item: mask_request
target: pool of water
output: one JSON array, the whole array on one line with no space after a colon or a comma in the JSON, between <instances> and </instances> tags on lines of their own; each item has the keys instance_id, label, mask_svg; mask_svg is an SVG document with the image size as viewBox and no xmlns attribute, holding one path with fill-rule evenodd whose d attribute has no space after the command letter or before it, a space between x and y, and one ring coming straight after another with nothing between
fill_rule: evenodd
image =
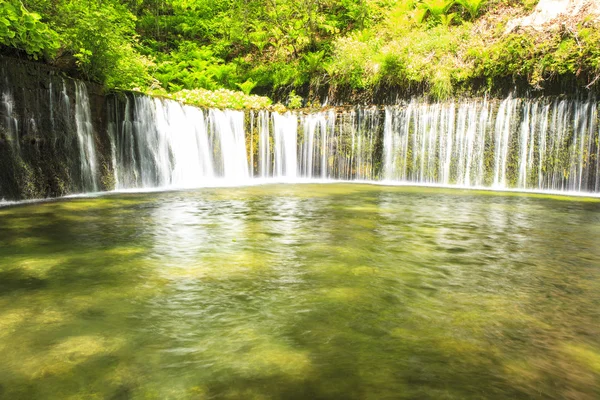
<instances>
[{"instance_id":1,"label":"pool of water","mask_svg":"<svg viewBox=\"0 0 600 400\"><path fill-rule=\"evenodd\" d=\"M600 398L600 200L503 193L351 184L304 184L202 189L176 192L110 195L0 208L0 399L331 399Z\"/></svg>"}]
</instances>

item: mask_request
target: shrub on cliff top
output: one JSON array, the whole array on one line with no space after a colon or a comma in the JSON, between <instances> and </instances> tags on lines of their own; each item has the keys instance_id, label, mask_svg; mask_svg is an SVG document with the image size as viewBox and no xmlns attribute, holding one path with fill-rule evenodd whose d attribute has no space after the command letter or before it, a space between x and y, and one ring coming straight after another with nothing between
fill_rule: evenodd
<instances>
[{"instance_id":1,"label":"shrub on cliff top","mask_svg":"<svg viewBox=\"0 0 600 400\"><path fill-rule=\"evenodd\" d=\"M41 16L35 12L30 12L24 7L20 1L14 0L5 1L0 1L0 44L6 46L23 50L29 55L35 59L42 55L50 57L54 55L59 46L58 34L41 21Z\"/></svg>"}]
</instances>

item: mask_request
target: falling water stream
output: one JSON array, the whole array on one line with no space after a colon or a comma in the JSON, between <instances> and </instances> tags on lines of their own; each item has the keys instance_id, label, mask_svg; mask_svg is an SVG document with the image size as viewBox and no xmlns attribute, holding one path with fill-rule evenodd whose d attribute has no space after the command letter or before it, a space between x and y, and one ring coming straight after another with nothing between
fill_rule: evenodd
<instances>
[{"instance_id":1,"label":"falling water stream","mask_svg":"<svg viewBox=\"0 0 600 400\"><path fill-rule=\"evenodd\" d=\"M109 157L99 157L98 136L103 133L95 131L87 88L82 82L75 82L75 99L69 99L64 79L61 84L49 87L51 131L55 147L61 130L73 124L78 155L56 149L59 155L80 168L70 174L79 180L71 191L89 192L98 191L101 175L110 170L115 189L188 188L217 184L242 185L252 183L254 179L288 182L303 180L351 180L429 185L590 193L600 192L600 157L598 104L595 99L539 98L522 98L510 96L500 101L483 98L432 103L417 98L397 106L342 108L304 112L238 111L197 108L169 100L137 95L125 95L122 107L108 107L106 128L110 145ZM4 138L12 147L12 155L21 155L23 130L38 136L39 115L17 119L14 110L15 101L10 90L3 90L0 106L0 122L3 126ZM74 122L69 122L72 111Z\"/></svg>"},{"instance_id":2,"label":"falling water stream","mask_svg":"<svg viewBox=\"0 0 600 400\"><path fill-rule=\"evenodd\" d=\"M111 130L117 188L190 187L217 180L244 185L254 178L293 181L300 179L350 180L397 182L505 189L515 188L543 191L596 192L600 190L600 159L598 105L594 100L538 99L507 98L501 101L477 99L443 103L430 103L414 100L403 106L388 106L383 109L363 107L304 113L205 111L170 101L137 96L133 112L128 111L117 134Z\"/></svg>"},{"instance_id":3,"label":"falling water stream","mask_svg":"<svg viewBox=\"0 0 600 400\"><path fill-rule=\"evenodd\" d=\"M94 141L94 136L87 88L83 82L75 82L76 91L75 114L76 129L79 145L81 168L81 174L83 183L82 187L87 188L92 191L97 191L98 187L96 152Z\"/></svg>"},{"instance_id":4,"label":"falling water stream","mask_svg":"<svg viewBox=\"0 0 600 400\"><path fill-rule=\"evenodd\" d=\"M598 138L598 114L596 101L582 101L559 99L523 99L508 97L496 107L486 100L443 104L422 104L414 102L403 108L387 108L384 138L384 164L383 175L385 179L451 185L489 187L500 189L513 188L560 191L593 192L600 190L600 170Z\"/></svg>"}]
</instances>

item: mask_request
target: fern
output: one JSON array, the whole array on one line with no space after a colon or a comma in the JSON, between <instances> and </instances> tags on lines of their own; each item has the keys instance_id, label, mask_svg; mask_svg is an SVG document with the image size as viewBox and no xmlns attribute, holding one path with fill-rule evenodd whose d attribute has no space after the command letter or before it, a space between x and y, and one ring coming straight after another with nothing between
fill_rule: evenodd
<instances>
[{"instance_id":1,"label":"fern","mask_svg":"<svg viewBox=\"0 0 600 400\"><path fill-rule=\"evenodd\" d=\"M455 4L455 0L423 0L419 7L423 9L432 17L438 21L442 16L446 14L451 7Z\"/></svg>"},{"instance_id":2,"label":"fern","mask_svg":"<svg viewBox=\"0 0 600 400\"><path fill-rule=\"evenodd\" d=\"M250 95L250 94L252 90L257 84L257 83L250 79L249 79L242 83L236 83L236 84L245 95Z\"/></svg>"},{"instance_id":3,"label":"fern","mask_svg":"<svg viewBox=\"0 0 600 400\"><path fill-rule=\"evenodd\" d=\"M447 27L449 27L452 23L453 21L456 16L456 13L448 13L450 14L442 15L440 18L441 24Z\"/></svg>"},{"instance_id":4,"label":"fern","mask_svg":"<svg viewBox=\"0 0 600 400\"><path fill-rule=\"evenodd\" d=\"M324 55L324 51L320 51L318 52L314 52L308 53L303 57L306 71L311 75L323 69L322 63Z\"/></svg>"},{"instance_id":5,"label":"fern","mask_svg":"<svg viewBox=\"0 0 600 400\"><path fill-rule=\"evenodd\" d=\"M455 0L460 5L467 11L470 16L471 20L474 20L480 13L487 0Z\"/></svg>"}]
</instances>

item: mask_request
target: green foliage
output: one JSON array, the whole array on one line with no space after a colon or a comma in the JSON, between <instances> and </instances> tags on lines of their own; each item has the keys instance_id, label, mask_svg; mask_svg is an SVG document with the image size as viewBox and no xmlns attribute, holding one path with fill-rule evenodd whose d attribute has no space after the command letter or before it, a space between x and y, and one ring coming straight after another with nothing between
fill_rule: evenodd
<instances>
[{"instance_id":1,"label":"green foliage","mask_svg":"<svg viewBox=\"0 0 600 400\"><path fill-rule=\"evenodd\" d=\"M441 26L416 28L410 18L395 18L395 23L390 25L378 39L368 35L357 35L351 40L347 39L336 42L336 48L329 70L335 83L341 85L346 85L359 89L367 89L376 85L393 86L401 89L422 88L437 98L445 98L455 90L459 83L469 78L470 64L459 65L458 54L462 42L469 39L469 25L453 27Z\"/></svg>"},{"instance_id":2,"label":"green foliage","mask_svg":"<svg viewBox=\"0 0 600 400\"><path fill-rule=\"evenodd\" d=\"M0 45L21 49L34 57L45 56L52 62L77 67L81 75L111 88L134 89L161 94L176 93L199 105L214 104L247 108L249 93L293 93L291 105L298 103L293 90L302 87L312 93L323 84L361 91L383 86L422 91L437 98L445 98L475 82L486 81L488 90L508 80L527 80L532 88L542 88L550 81L567 78L586 86L596 86L600 80L600 35L598 25L585 20L562 31L540 35L531 32L503 35L503 25L511 16L531 10L538 2L534 0L282 0L273 1L251 0L24 0L0 0ZM207 90L230 89L210 98Z\"/></svg>"},{"instance_id":3,"label":"green foliage","mask_svg":"<svg viewBox=\"0 0 600 400\"><path fill-rule=\"evenodd\" d=\"M374 57L376 53L375 50L378 46L377 41L366 37L364 42L360 36L351 37L338 39L334 44L334 53L331 61L326 68L328 73L332 78L336 84L347 86L354 88L361 89L368 87L373 80L376 72L376 64Z\"/></svg>"},{"instance_id":4,"label":"green foliage","mask_svg":"<svg viewBox=\"0 0 600 400\"><path fill-rule=\"evenodd\" d=\"M266 109L272 106L272 101L266 97L246 94L242 92L223 89L213 90L199 89L189 90L185 89L171 94L166 94L166 97L192 105L200 107L210 108L231 109ZM155 93L164 95L164 93Z\"/></svg>"},{"instance_id":5,"label":"green foliage","mask_svg":"<svg viewBox=\"0 0 600 400\"><path fill-rule=\"evenodd\" d=\"M323 71L324 67L323 66L324 50L317 52L309 52L303 56L304 66L305 71L310 75L313 75L322 71Z\"/></svg>"},{"instance_id":6,"label":"green foliage","mask_svg":"<svg viewBox=\"0 0 600 400\"><path fill-rule=\"evenodd\" d=\"M241 84L238 83L237 85L240 89L245 95L250 95L252 89L258 84L250 79L248 79L248 80Z\"/></svg>"},{"instance_id":7,"label":"green foliage","mask_svg":"<svg viewBox=\"0 0 600 400\"><path fill-rule=\"evenodd\" d=\"M396 52L390 52L382 55L381 67L376 79L381 83L391 86L400 86L404 84L407 79L409 79L407 69L408 63L403 54L399 54Z\"/></svg>"},{"instance_id":8,"label":"green foliage","mask_svg":"<svg viewBox=\"0 0 600 400\"><path fill-rule=\"evenodd\" d=\"M25 5L43 16L48 25L56 32L55 41L56 56L60 59L73 60L81 73L85 78L103 83L108 87L117 87L126 89L147 87L153 82L147 70L152 64L150 60L139 53L136 32L136 18L120 0L24 0Z\"/></svg>"},{"instance_id":9,"label":"green foliage","mask_svg":"<svg viewBox=\"0 0 600 400\"><path fill-rule=\"evenodd\" d=\"M598 85L600 77L600 46L597 45L600 43L600 28L599 23L594 26L590 25L579 30L578 38L579 40L579 52L580 64L589 71L589 74L591 78L590 82L588 83L588 87Z\"/></svg>"},{"instance_id":10,"label":"green foliage","mask_svg":"<svg viewBox=\"0 0 600 400\"><path fill-rule=\"evenodd\" d=\"M236 66L233 64L226 64L223 59L216 57L211 49L207 47L199 47L196 43L188 41L184 41L179 44L178 49L171 52L166 56L161 56L161 60L158 64L154 74L163 87L168 90L175 91L186 89L202 88L207 89L216 89L222 87L231 88L235 87L236 79Z\"/></svg>"},{"instance_id":11,"label":"green foliage","mask_svg":"<svg viewBox=\"0 0 600 400\"><path fill-rule=\"evenodd\" d=\"M486 4L487 0L456 0L456 3L462 6L468 13L472 21L473 20L478 17L484 5Z\"/></svg>"},{"instance_id":12,"label":"green foliage","mask_svg":"<svg viewBox=\"0 0 600 400\"><path fill-rule=\"evenodd\" d=\"M302 84L306 82L302 75L300 66L298 61L289 63L283 62L275 62L268 64L259 64L250 71L248 72L249 78L256 82L256 86L264 88L271 88L276 89L302 85Z\"/></svg>"},{"instance_id":13,"label":"green foliage","mask_svg":"<svg viewBox=\"0 0 600 400\"><path fill-rule=\"evenodd\" d=\"M445 26L450 26L452 22L458 20L458 16L457 12L449 12L453 10L459 11L458 6L464 10L471 21L477 18L486 4L488 0L422 0L416 5L417 9L415 13L415 20L419 23L427 22L430 27L440 23Z\"/></svg>"},{"instance_id":14,"label":"green foliage","mask_svg":"<svg viewBox=\"0 0 600 400\"><path fill-rule=\"evenodd\" d=\"M302 107L303 105L303 101L302 97L296 94L293 90L289 95L288 99L287 106L290 109L297 109Z\"/></svg>"},{"instance_id":15,"label":"green foliage","mask_svg":"<svg viewBox=\"0 0 600 400\"><path fill-rule=\"evenodd\" d=\"M63 35L66 47L72 51L82 72L90 79L103 82L109 87L131 88L138 86L144 86L149 80L149 76L146 71L147 62L136 52L135 16L130 13L128 9L115 0L109 0L101 2L90 0L81 1L64 1L61 5L61 17L57 29Z\"/></svg>"},{"instance_id":16,"label":"green foliage","mask_svg":"<svg viewBox=\"0 0 600 400\"><path fill-rule=\"evenodd\" d=\"M0 0L0 44L2 45L24 50L27 54L36 59L41 55L49 57L54 55L59 46L58 35L55 31L49 28L48 25L41 21L41 16L37 13L26 10L22 3L17 0Z\"/></svg>"},{"instance_id":17,"label":"green foliage","mask_svg":"<svg viewBox=\"0 0 600 400\"><path fill-rule=\"evenodd\" d=\"M440 20L443 26L449 27L455 19L456 15L456 13L451 13L444 15L440 16Z\"/></svg>"},{"instance_id":18,"label":"green foliage","mask_svg":"<svg viewBox=\"0 0 600 400\"><path fill-rule=\"evenodd\" d=\"M510 76L515 77L520 76L527 72L532 62L532 57L535 51L535 44L532 38L527 35L517 34L510 34L501 41L491 46L474 47L470 49L469 53L474 61L476 75L480 75L489 78Z\"/></svg>"},{"instance_id":19,"label":"green foliage","mask_svg":"<svg viewBox=\"0 0 600 400\"><path fill-rule=\"evenodd\" d=\"M593 86L597 84L600 73L600 51L598 45L600 41L599 25L594 25L587 26L579 25L576 30L565 33L558 32L542 37L537 37L524 33L507 35L492 45L483 44L472 47L468 54L474 65L473 76L485 76L489 85L493 87L495 79L509 77L515 79L526 79L532 87L539 89L543 87L545 82L555 80L562 77L580 81L581 85Z\"/></svg>"},{"instance_id":20,"label":"green foliage","mask_svg":"<svg viewBox=\"0 0 600 400\"><path fill-rule=\"evenodd\" d=\"M445 16L453 5L455 4L455 0L423 0L417 7L421 10L418 16L417 21L421 23L422 22L427 19L431 19L435 23L440 22L443 16Z\"/></svg>"}]
</instances>

